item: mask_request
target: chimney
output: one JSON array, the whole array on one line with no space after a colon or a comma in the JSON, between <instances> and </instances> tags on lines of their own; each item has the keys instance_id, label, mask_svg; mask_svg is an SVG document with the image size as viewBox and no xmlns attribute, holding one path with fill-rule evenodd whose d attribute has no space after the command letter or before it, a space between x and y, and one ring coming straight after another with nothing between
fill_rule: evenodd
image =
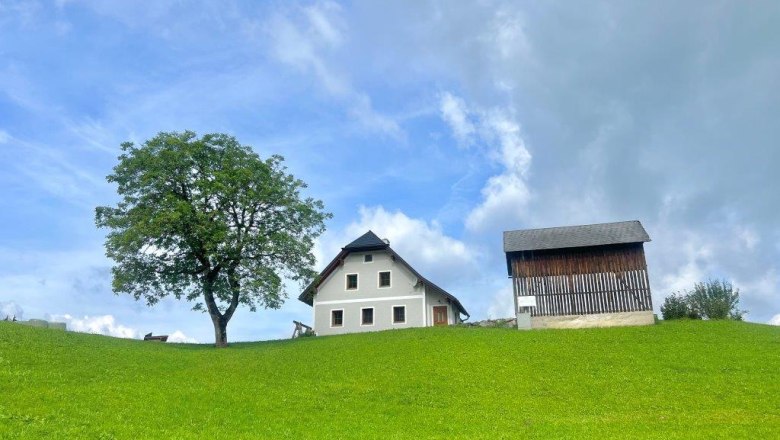
<instances>
[{"instance_id":1,"label":"chimney","mask_svg":"<svg viewBox=\"0 0 780 440\"><path fill-rule=\"evenodd\" d=\"M389 239L385 238L381 239L387 244L389 245L390 243Z\"/></svg>"}]
</instances>

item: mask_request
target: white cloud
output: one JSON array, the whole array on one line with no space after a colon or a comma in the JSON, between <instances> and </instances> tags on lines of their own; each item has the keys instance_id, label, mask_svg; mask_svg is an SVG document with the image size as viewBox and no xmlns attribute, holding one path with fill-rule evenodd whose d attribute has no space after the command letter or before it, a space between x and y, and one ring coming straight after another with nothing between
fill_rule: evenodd
<instances>
[{"instance_id":1,"label":"white cloud","mask_svg":"<svg viewBox=\"0 0 780 440\"><path fill-rule=\"evenodd\" d=\"M759 237L756 231L752 228L745 226L740 226L736 228L736 235L741 242L742 245L748 250L753 250L759 242Z\"/></svg>"},{"instance_id":2,"label":"white cloud","mask_svg":"<svg viewBox=\"0 0 780 440\"><path fill-rule=\"evenodd\" d=\"M335 3L327 1L296 9L290 14L277 14L264 25L265 37L270 39L270 52L280 61L301 71L313 74L327 93L341 102L347 107L347 114L367 129L395 137L402 137L403 133L397 122L393 119L376 111L369 96L353 87L347 75L341 72L328 61L326 57L344 46L346 26L341 16L341 7ZM247 31L254 34L255 27L249 25Z\"/></svg>"},{"instance_id":3,"label":"white cloud","mask_svg":"<svg viewBox=\"0 0 780 440\"><path fill-rule=\"evenodd\" d=\"M173 343L196 343L200 342L197 339L189 337L179 330L177 330L171 334L170 334L167 341Z\"/></svg>"},{"instance_id":4,"label":"white cloud","mask_svg":"<svg viewBox=\"0 0 780 440\"><path fill-rule=\"evenodd\" d=\"M767 324L780 326L780 314L776 314L767 322L769 323Z\"/></svg>"},{"instance_id":5,"label":"white cloud","mask_svg":"<svg viewBox=\"0 0 780 440\"><path fill-rule=\"evenodd\" d=\"M24 311L23 311L22 307L13 301L0 301L0 320L8 318L16 317L17 320L23 320Z\"/></svg>"},{"instance_id":6,"label":"white cloud","mask_svg":"<svg viewBox=\"0 0 780 440\"><path fill-rule=\"evenodd\" d=\"M11 138L11 136L4 130L0 130L0 144L4 144L8 142Z\"/></svg>"},{"instance_id":7,"label":"white cloud","mask_svg":"<svg viewBox=\"0 0 780 440\"><path fill-rule=\"evenodd\" d=\"M475 128L469 117L465 102L460 98L455 96L448 92L441 94L440 103L440 110L442 119L450 126L457 141L463 145L467 145L470 141L471 136L475 133Z\"/></svg>"},{"instance_id":8,"label":"white cloud","mask_svg":"<svg viewBox=\"0 0 780 440\"><path fill-rule=\"evenodd\" d=\"M400 211L391 212L381 206L373 207L361 207L359 209L359 220L351 223L343 231L324 237L315 250L319 263L323 265L336 255L340 248L367 232L371 230L382 238L387 238L390 242L391 247L416 269L434 282L441 283L457 278L464 278L476 272L476 251L461 241L446 235L439 224L435 221L428 222L424 220L412 218Z\"/></svg>"},{"instance_id":9,"label":"white cloud","mask_svg":"<svg viewBox=\"0 0 780 440\"><path fill-rule=\"evenodd\" d=\"M497 160L505 167L508 172L525 177L529 170L531 162L531 154L527 149L521 135L520 127L511 111L500 109L496 109L487 113L483 118L483 124L488 133L487 137L494 137L497 141L499 145L497 152Z\"/></svg>"},{"instance_id":10,"label":"white cloud","mask_svg":"<svg viewBox=\"0 0 780 440\"><path fill-rule=\"evenodd\" d=\"M498 290L492 298L487 310L487 315L489 319L513 317L514 315L514 302L512 289L511 285Z\"/></svg>"},{"instance_id":11,"label":"white cloud","mask_svg":"<svg viewBox=\"0 0 780 440\"><path fill-rule=\"evenodd\" d=\"M483 42L487 43L487 47L495 50L495 53L499 55L501 59L515 63L518 58L526 60L531 56L532 48L524 29L522 18L518 11L509 11L505 9L497 10L490 24L490 26L481 39Z\"/></svg>"},{"instance_id":12,"label":"white cloud","mask_svg":"<svg viewBox=\"0 0 780 440\"><path fill-rule=\"evenodd\" d=\"M472 210L466 220L466 225L470 230L505 229L512 226L513 222L521 219L524 213L526 204L530 197L530 193L524 181L514 173L504 173L499 175L491 177L486 185L482 190L483 202Z\"/></svg>"},{"instance_id":13,"label":"white cloud","mask_svg":"<svg viewBox=\"0 0 780 440\"><path fill-rule=\"evenodd\" d=\"M97 334L123 338L138 338L142 335L138 330L117 323L114 315L90 316L83 316L83 318L77 318L67 314L59 315L55 314L47 317L47 320L55 322L63 322L67 324L67 328L72 331Z\"/></svg>"},{"instance_id":14,"label":"white cloud","mask_svg":"<svg viewBox=\"0 0 780 440\"><path fill-rule=\"evenodd\" d=\"M307 7L303 8L304 15L307 17L312 33L329 46L334 47L340 46L343 41L343 32L344 24L340 17L341 11L341 6L335 2L325 1L324 2L316 3Z\"/></svg>"},{"instance_id":15,"label":"white cloud","mask_svg":"<svg viewBox=\"0 0 780 440\"><path fill-rule=\"evenodd\" d=\"M442 119L451 127L454 136L462 146L472 143L474 133L479 134L478 139L487 150L487 155L503 169L501 173L490 177L481 191L482 200L469 214L466 220L466 227L473 231L498 230L513 227L523 218L532 194L527 183L532 157L522 137L520 127L511 108L493 108L489 110L469 109L463 99L446 92L440 98L440 111ZM476 126L470 119L476 119Z\"/></svg>"},{"instance_id":16,"label":"white cloud","mask_svg":"<svg viewBox=\"0 0 780 440\"><path fill-rule=\"evenodd\" d=\"M144 333L127 325L119 324L114 316L109 314L96 316L90 316L86 315L81 318L75 317L68 314L54 314L52 315L47 315L46 320L54 322L63 322L67 324L67 328L71 331L103 335L122 338L139 339L143 337ZM189 337L180 330L177 330L169 335L168 342L177 343L198 343L197 339Z\"/></svg>"},{"instance_id":17,"label":"white cloud","mask_svg":"<svg viewBox=\"0 0 780 440\"><path fill-rule=\"evenodd\" d=\"M762 274L751 273L751 277L741 277L734 280L735 287L739 288L741 297L744 298L746 294L751 298L759 299L771 304L775 302L780 290L780 274L776 268L771 268Z\"/></svg>"},{"instance_id":18,"label":"white cloud","mask_svg":"<svg viewBox=\"0 0 780 440\"><path fill-rule=\"evenodd\" d=\"M489 110L469 109L463 99L445 91L440 100L440 111L442 119L451 127L454 136L462 146L470 144L475 133L479 135L478 139L485 148L490 159L503 168L501 173L490 177L481 191L482 200L469 214L466 219L466 227L473 231L498 230L516 226L517 222L523 219L527 206L531 198L531 193L527 183L532 157L523 140L520 127L511 109L507 108L494 108ZM476 119L477 126L472 123L471 119Z\"/></svg>"},{"instance_id":19,"label":"white cloud","mask_svg":"<svg viewBox=\"0 0 780 440\"><path fill-rule=\"evenodd\" d=\"M711 246L703 239L696 234L688 233L666 242L669 238L662 235L656 239L663 248L659 250L675 254L668 257L678 260L677 270L667 272L661 279L661 291L670 293L692 289L695 283L702 282L708 274L712 272L711 260L713 253ZM674 243L673 247L668 245Z\"/></svg>"}]
</instances>

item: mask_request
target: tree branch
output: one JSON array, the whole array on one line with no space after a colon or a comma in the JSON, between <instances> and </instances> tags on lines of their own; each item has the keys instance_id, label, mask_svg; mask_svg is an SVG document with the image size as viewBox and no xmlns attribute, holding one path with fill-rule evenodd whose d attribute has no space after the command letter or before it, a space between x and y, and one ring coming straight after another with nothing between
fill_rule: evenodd
<instances>
[{"instance_id":1,"label":"tree branch","mask_svg":"<svg viewBox=\"0 0 780 440\"><path fill-rule=\"evenodd\" d=\"M238 305L240 296L240 283L235 275L235 267L236 263L228 271L228 282L232 292L230 303L224 314L224 319L229 320L231 319Z\"/></svg>"}]
</instances>

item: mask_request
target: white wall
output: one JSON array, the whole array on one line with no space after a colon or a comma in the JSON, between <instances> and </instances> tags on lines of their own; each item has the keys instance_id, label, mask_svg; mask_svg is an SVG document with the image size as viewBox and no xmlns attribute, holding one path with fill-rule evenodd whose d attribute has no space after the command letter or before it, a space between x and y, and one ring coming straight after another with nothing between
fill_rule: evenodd
<instances>
[{"instance_id":1,"label":"white wall","mask_svg":"<svg viewBox=\"0 0 780 440\"><path fill-rule=\"evenodd\" d=\"M423 311L423 303L424 299L423 288L415 286L419 280L401 264L393 261L388 252L380 251L353 253L347 256L342 266L336 268L320 286L314 298L314 330L320 335L349 333L424 326ZM406 305L406 324L392 324L392 308L396 305ZM361 311L362 307L374 307L374 326L364 326L360 325ZM344 309L344 322L342 327L331 328L331 311L335 309ZM379 271L391 270L391 286L379 288ZM346 274L358 274L358 290L346 290ZM373 254L373 262L364 264L364 256L368 253Z\"/></svg>"},{"instance_id":2,"label":"white wall","mask_svg":"<svg viewBox=\"0 0 780 440\"><path fill-rule=\"evenodd\" d=\"M448 324L450 325L458 323L459 314L455 305L448 302L446 297L438 293L426 292L426 319L425 321L427 326L433 326L433 306L447 306L448 308L447 312L448 320Z\"/></svg>"}]
</instances>

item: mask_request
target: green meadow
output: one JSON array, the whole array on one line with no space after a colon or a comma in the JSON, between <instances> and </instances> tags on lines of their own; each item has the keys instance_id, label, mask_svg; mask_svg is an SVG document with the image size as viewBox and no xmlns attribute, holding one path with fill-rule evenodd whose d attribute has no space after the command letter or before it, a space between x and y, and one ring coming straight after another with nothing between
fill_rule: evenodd
<instances>
[{"instance_id":1,"label":"green meadow","mask_svg":"<svg viewBox=\"0 0 780 440\"><path fill-rule=\"evenodd\" d=\"M164 344L28 327L0 321L0 438L180 439L195 438L616 438L780 438L780 327L728 321L677 321L646 327L600 329L523 331L482 328L427 328L342 336L234 344L223 350L206 345Z\"/></svg>"}]
</instances>

